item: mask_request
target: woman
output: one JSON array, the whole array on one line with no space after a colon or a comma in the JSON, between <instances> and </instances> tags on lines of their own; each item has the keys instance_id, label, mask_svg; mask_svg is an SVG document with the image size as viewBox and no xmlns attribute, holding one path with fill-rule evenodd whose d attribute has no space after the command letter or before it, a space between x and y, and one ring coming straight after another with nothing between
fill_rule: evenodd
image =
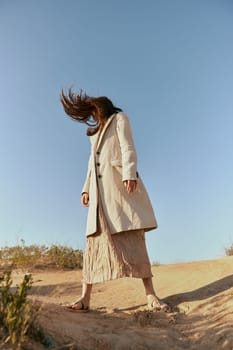
<instances>
[{"instance_id":1,"label":"woman","mask_svg":"<svg viewBox=\"0 0 233 350\"><path fill-rule=\"evenodd\" d=\"M88 125L87 134L90 138L91 144L91 153L88 165L87 176L82 190L81 199L82 206L89 207L86 232L87 238L87 243L83 259L83 288L81 298L66 307L76 311L85 311L89 309L92 286L95 283L128 276L142 279L146 292L148 308L152 310L164 308L166 304L159 300L153 288L151 268L146 248L144 232L157 228L157 224L149 198L137 170L137 158L128 117L120 108L115 107L107 97L90 97L82 92L76 95L69 89L67 96L62 90L61 101L66 113L73 119Z\"/></svg>"}]
</instances>

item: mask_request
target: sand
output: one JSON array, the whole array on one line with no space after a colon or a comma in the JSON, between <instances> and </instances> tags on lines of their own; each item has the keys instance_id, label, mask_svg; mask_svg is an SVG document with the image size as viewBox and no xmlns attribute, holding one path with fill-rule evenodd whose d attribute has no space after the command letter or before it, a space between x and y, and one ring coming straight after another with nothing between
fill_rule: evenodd
<instances>
[{"instance_id":1,"label":"sand","mask_svg":"<svg viewBox=\"0 0 233 350\"><path fill-rule=\"evenodd\" d=\"M30 295L31 299L40 301L41 306L39 320L39 324L43 327L47 344L52 349L75 349L96 350L100 349L129 350L140 350L144 349L169 350L187 349L198 350L233 349L233 257L227 257L215 260L155 266L152 267L154 282L158 296L170 304L172 309L168 312L146 312L146 301L141 280L127 278L96 284L93 289L91 304L91 311L87 313L77 313L66 310L63 305L77 299L81 292L81 271L38 271L32 272L34 282ZM16 282L22 278L23 272L15 272L14 278ZM45 349L38 344L35 349Z\"/></svg>"}]
</instances>

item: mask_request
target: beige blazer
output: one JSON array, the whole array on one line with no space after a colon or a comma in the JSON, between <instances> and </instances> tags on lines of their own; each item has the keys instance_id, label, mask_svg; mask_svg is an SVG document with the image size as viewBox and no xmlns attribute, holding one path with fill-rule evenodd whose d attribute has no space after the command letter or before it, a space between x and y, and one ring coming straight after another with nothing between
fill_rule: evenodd
<instances>
[{"instance_id":1,"label":"beige blazer","mask_svg":"<svg viewBox=\"0 0 233 350\"><path fill-rule=\"evenodd\" d=\"M89 193L89 203L86 232L87 236L94 234L97 230L97 210L100 199L103 209L111 234L130 230L143 229L147 231L157 228L157 223L149 197L137 170L137 158L131 130L129 120L127 116L124 112L120 112L111 116L106 123L99 138L98 133L90 137L91 145L91 153L88 165L87 176L82 191ZM128 193L123 183L124 180L131 180L137 180L137 189L132 193Z\"/></svg>"}]
</instances>

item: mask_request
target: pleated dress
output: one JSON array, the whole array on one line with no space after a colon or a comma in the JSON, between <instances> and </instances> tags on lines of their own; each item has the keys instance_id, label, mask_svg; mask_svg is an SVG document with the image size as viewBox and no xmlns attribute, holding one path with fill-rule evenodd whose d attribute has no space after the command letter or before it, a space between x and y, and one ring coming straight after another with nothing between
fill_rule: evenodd
<instances>
[{"instance_id":1,"label":"pleated dress","mask_svg":"<svg viewBox=\"0 0 233 350\"><path fill-rule=\"evenodd\" d=\"M152 277L151 268L146 246L144 230L133 230L111 234L103 210L100 199L98 204L97 227L97 233L87 237L86 247L84 252L83 261L83 282L90 284L98 283L119 278L128 277L143 278Z\"/></svg>"}]
</instances>

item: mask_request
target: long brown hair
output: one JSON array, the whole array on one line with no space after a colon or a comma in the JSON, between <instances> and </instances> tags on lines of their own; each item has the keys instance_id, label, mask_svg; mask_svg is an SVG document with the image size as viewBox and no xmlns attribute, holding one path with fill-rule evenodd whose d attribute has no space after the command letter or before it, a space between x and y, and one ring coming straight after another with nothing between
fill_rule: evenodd
<instances>
[{"instance_id":1,"label":"long brown hair","mask_svg":"<svg viewBox=\"0 0 233 350\"><path fill-rule=\"evenodd\" d=\"M94 134L101 128L102 128L107 119L113 114L121 111L121 109L115 106L110 99L104 96L96 97L91 97L89 96L81 90L78 94L73 93L72 89L70 87L66 95L62 89L60 99L62 104L65 112L74 120L83 123L87 124L89 126L87 130L87 135L90 136Z\"/></svg>"}]
</instances>

